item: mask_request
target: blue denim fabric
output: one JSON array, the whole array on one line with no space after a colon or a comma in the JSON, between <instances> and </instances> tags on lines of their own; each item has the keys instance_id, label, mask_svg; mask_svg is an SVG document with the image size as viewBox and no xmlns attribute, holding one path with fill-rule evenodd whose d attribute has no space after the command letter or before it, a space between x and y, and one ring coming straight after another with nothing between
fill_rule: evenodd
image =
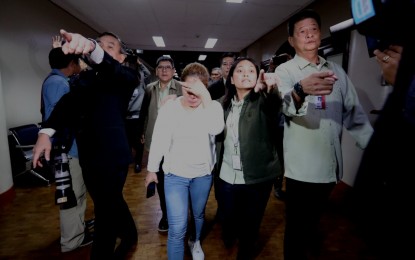
<instances>
[{"instance_id":1,"label":"blue denim fabric","mask_svg":"<svg viewBox=\"0 0 415 260\"><path fill-rule=\"evenodd\" d=\"M196 241L200 239L201 231L203 226L205 209L212 183L212 175L207 175L195 178L188 178L180 177L171 173L165 174L165 194L169 226L167 246L168 259L171 260L177 259L182 260L184 259L184 240L187 229L189 206L189 198L191 201L195 224Z\"/></svg>"}]
</instances>

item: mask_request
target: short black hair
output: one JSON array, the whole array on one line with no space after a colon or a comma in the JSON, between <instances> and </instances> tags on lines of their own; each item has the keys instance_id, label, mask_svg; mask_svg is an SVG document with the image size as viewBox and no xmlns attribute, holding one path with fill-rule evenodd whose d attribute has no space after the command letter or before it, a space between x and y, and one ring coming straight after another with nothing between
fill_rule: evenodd
<instances>
[{"instance_id":1,"label":"short black hair","mask_svg":"<svg viewBox=\"0 0 415 260\"><path fill-rule=\"evenodd\" d=\"M175 67L174 62L172 58L168 56L162 56L158 58L156 62L156 66L158 66L161 61L169 61L174 69Z\"/></svg>"},{"instance_id":2,"label":"short black hair","mask_svg":"<svg viewBox=\"0 0 415 260\"><path fill-rule=\"evenodd\" d=\"M225 52L227 53L223 53L220 59L220 62L221 64L224 58L229 57L233 58L235 61L237 57L235 53L229 52Z\"/></svg>"},{"instance_id":3,"label":"short black hair","mask_svg":"<svg viewBox=\"0 0 415 260\"><path fill-rule=\"evenodd\" d=\"M103 32L99 34L98 37L97 41L99 42L99 38L103 37L104 36L111 36L115 38L119 41L121 48L121 53L123 54L127 54L127 49L126 44L122 41L120 37L114 33L110 32Z\"/></svg>"},{"instance_id":4,"label":"short black hair","mask_svg":"<svg viewBox=\"0 0 415 260\"><path fill-rule=\"evenodd\" d=\"M320 29L321 27L321 19L319 14L313 10L311 9L305 9L295 14L289 18L287 26L289 36L293 36L294 32L294 27L296 23L305 19L310 18L315 19Z\"/></svg>"},{"instance_id":5,"label":"short black hair","mask_svg":"<svg viewBox=\"0 0 415 260\"><path fill-rule=\"evenodd\" d=\"M62 47L52 48L48 55L50 67L53 69L60 69L65 68L69 65L71 61L73 61L78 64L79 62L79 58L82 56L75 54L69 54L65 55L61 48Z\"/></svg>"}]
</instances>

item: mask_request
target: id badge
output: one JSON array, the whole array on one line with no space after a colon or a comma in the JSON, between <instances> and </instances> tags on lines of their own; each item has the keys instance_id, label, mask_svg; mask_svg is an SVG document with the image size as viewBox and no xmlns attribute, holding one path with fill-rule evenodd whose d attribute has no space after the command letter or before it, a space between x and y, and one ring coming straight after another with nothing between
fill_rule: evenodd
<instances>
[{"instance_id":1,"label":"id badge","mask_svg":"<svg viewBox=\"0 0 415 260\"><path fill-rule=\"evenodd\" d=\"M324 110L326 108L325 97L326 96L315 96L315 108L318 109Z\"/></svg>"},{"instance_id":2,"label":"id badge","mask_svg":"<svg viewBox=\"0 0 415 260\"><path fill-rule=\"evenodd\" d=\"M242 170L241 163L239 155L232 155L232 159L233 169L236 170Z\"/></svg>"}]
</instances>

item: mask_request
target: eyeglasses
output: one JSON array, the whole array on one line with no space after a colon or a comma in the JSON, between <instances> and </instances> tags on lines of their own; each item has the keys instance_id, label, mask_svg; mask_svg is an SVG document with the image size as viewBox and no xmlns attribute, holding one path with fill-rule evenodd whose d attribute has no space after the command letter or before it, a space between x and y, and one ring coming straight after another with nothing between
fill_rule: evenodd
<instances>
[{"instance_id":1,"label":"eyeglasses","mask_svg":"<svg viewBox=\"0 0 415 260\"><path fill-rule=\"evenodd\" d=\"M220 76L220 74L216 73L212 73L211 76Z\"/></svg>"},{"instance_id":2,"label":"eyeglasses","mask_svg":"<svg viewBox=\"0 0 415 260\"><path fill-rule=\"evenodd\" d=\"M223 61L222 66L232 66L233 62L224 62Z\"/></svg>"},{"instance_id":3,"label":"eyeglasses","mask_svg":"<svg viewBox=\"0 0 415 260\"><path fill-rule=\"evenodd\" d=\"M174 69L170 66L158 66L157 69L160 70L167 70L165 71L170 70Z\"/></svg>"}]
</instances>

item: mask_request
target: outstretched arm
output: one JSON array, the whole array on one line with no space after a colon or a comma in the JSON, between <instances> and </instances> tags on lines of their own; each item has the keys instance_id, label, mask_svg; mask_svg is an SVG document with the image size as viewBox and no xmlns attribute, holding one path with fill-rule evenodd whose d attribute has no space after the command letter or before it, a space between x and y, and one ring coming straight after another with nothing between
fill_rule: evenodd
<instances>
[{"instance_id":1,"label":"outstretched arm","mask_svg":"<svg viewBox=\"0 0 415 260\"><path fill-rule=\"evenodd\" d=\"M257 82L254 89L255 92L258 92L264 89L266 89L268 93L269 93L278 86L279 82L279 78L276 73L265 73L263 69L261 69L259 75Z\"/></svg>"},{"instance_id":2,"label":"outstretched arm","mask_svg":"<svg viewBox=\"0 0 415 260\"><path fill-rule=\"evenodd\" d=\"M60 33L65 41L65 42L62 46L62 51L66 54L88 54L94 50L96 46L94 41L86 38L83 36L79 34L75 33L71 33L62 29L61 28Z\"/></svg>"}]
</instances>

